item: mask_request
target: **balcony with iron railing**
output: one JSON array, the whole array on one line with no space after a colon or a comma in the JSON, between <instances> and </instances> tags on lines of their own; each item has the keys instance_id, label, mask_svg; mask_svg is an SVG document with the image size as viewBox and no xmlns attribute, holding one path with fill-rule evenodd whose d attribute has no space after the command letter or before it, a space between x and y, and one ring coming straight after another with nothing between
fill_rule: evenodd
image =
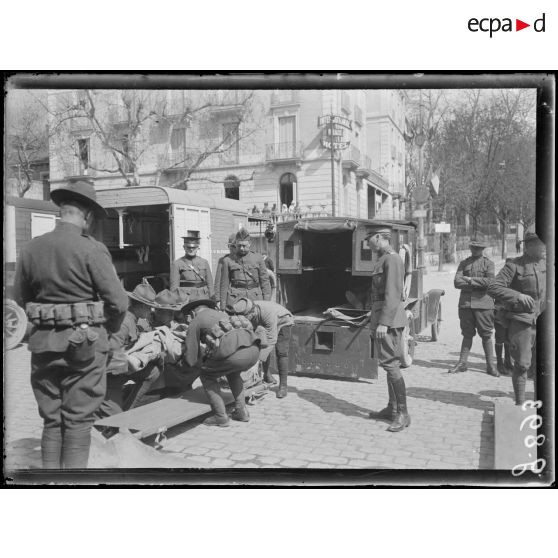
<instances>
[{"instance_id":1,"label":"balcony with iron railing","mask_svg":"<svg viewBox=\"0 0 558 558\"><path fill-rule=\"evenodd\" d=\"M271 161L275 162L282 161L290 161L302 159L302 142L285 142L283 143L274 143L266 145L266 161Z\"/></svg>"},{"instance_id":2,"label":"balcony with iron railing","mask_svg":"<svg viewBox=\"0 0 558 558\"><path fill-rule=\"evenodd\" d=\"M331 217L331 207L326 204L320 204L318 205L308 205L296 207L291 210L283 212L256 213L249 216L248 227L250 234L254 236L263 235L268 224L271 223L274 225L281 223L321 217Z\"/></svg>"},{"instance_id":3,"label":"balcony with iron railing","mask_svg":"<svg viewBox=\"0 0 558 558\"><path fill-rule=\"evenodd\" d=\"M271 98L271 107L285 106L286 105L300 104L300 95L299 91L295 90L277 90L272 93Z\"/></svg>"}]
</instances>

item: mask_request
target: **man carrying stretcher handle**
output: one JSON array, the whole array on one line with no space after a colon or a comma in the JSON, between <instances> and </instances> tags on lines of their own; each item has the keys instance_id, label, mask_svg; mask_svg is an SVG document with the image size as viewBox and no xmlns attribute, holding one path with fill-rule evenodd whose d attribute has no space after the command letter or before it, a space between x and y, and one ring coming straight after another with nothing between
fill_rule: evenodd
<instances>
[{"instance_id":1,"label":"man carrying stretcher handle","mask_svg":"<svg viewBox=\"0 0 558 558\"><path fill-rule=\"evenodd\" d=\"M203 422L208 426L229 427L229 420L219 386L219 377L226 377L235 401L235 408L231 416L233 420L248 422L250 417L246 407L244 385L241 373L255 365L259 359L262 342L265 338L265 333L258 335L244 317L230 317L225 313L217 310L215 302L207 298L186 304L182 310L189 324L184 346L184 362L190 369L199 371L201 380L214 415Z\"/></svg>"}]
</instances>

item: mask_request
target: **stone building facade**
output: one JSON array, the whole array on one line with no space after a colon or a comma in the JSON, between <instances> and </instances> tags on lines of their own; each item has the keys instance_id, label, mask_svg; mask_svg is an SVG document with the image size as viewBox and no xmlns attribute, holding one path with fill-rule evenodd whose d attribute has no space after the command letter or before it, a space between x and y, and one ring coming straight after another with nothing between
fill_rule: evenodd
<instances>
[{"instance_id":1,"label":"stone building facade","mask_svg":"<svg viewBox=\"0 0 558 558\"><path fill-rule=\"evenodd\" d=\"M126 186L122 172L114 172L120 152L136 149L135 168L123 169L135 175L138 185L177 186L214 195L240 199L249 210L282 212L296 209L297 213L331 215L334 204L336 215L365 218L405 218L405 146L402 135L405 107L405 94L396 90L327 90L183 91L129 92L129 105L120 91L95 91L95 116L120 147L112 152L103 147L103 137L79 111L69 118L59 134L50 139L50 179L53 187L71 176L90 176L98 189ZM336 151L332 165L330 150L323 146L328 127L319 127L318 118L331 113L351 121L351 129L338 129L347 148ZM49 106L54 114L75 103L78 108L84 97L84 91L50 91ZM145 119L129 141L129 108L136 110L139 102L152 104L157 115ZM335 205L332 201L332 173L335 186Z\"/></svg>"}]
</instances>

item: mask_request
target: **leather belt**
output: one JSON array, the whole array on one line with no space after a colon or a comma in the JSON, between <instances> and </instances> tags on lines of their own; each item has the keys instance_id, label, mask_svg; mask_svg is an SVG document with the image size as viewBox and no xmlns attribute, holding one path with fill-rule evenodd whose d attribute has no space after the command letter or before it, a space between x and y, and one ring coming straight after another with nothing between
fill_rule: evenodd
<instances>
[{"instance_id":1,"label":"leather belt","mask_svg":"<svg viewBox=\"0 0 558 558\"><path fill-rule=\"evenodd\" d=\"M205 281L191 281L181 280L180 282L180 286L187 287L203 287L208 285Z\"/></svg>"},{"instance_id":2,"label":"leather belt","mask_svg":"<svg viewBox=\"0 0 558 558\"><path fill-rule=\"evenodd\" d=\"M245 288L247 289L256 288L260 286L259 284L254 282L238 281L231 281L231 286L235 288Z\"/></svg>"}]
</instances>

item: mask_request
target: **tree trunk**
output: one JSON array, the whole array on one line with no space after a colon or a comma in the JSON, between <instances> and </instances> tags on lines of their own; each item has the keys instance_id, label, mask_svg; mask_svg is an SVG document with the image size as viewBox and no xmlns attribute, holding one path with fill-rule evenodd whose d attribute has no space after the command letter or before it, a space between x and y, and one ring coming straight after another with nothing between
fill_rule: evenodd
<instances>
[{"instance_id":1,"label":"tree trunk","mask_svg":"<svg viewBox=\"0 0 558 558\"><path fill-rule=\"evenodd\" d=\"M502 231L501 252L501 256L504 261L507 257L507 220L502 219L501 221Z\"/></svg>"}]
</instances>

